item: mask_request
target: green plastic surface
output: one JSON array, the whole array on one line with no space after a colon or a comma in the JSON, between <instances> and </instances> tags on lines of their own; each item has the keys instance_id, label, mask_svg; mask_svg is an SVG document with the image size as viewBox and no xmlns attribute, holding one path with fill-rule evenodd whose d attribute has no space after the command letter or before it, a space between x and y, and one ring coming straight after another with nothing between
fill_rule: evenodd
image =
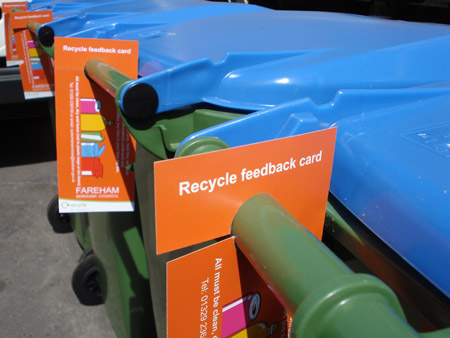
<instances>
[{"instance_id":1,"label":"green plastic surface","mask_svg":"<svg viewBox=\"0 0 450 338\"><path fill-rule=\"evenodd\" d=\"M85 72L88 77L95 82L114 97L114 96L118 96L119 91L123 85L132 79L127 76L112 66L106 63L99 59L91 59L86 62L85 67Z\"/></svg>"},{"instance_id":2,"label":"green plastic surface","mask_svg":"<svg viewBox=\"0 0 450 338\"><path fill-rule=\"evenodd\" d=\"M217 138L211 137L198 137L187 142L182 145L175 153L175 157L179 157L188 156L192 155L205 153L228 148L230 147L223 141Z\"/></svg>"},{"instance_id":3,"label":"green plastic surface","mask_svg":"<svg viewBox=\"0 0 450 338\"><path fill-rule=\"evenodd\" d=\"M43 45L43 44L39 42L40 44L40 46L44 52L52 58L54 58L54 45L50 46L52 47L47 47Z\"/></svg>"},{"instance_id":4,"label":"green plastic surface","mask_svg":"<svg viewBox=\"0 0 450 338\"><path fill-rule=\"evenodd\" d=\"M119 338L150 337L154 336L154 322L151 301L147 263L143 242L140 221L138 212L123 212L118 213L89 213L89 218L93 249L98 260L99 276L104 303L107 314L115 333Z\"/></svg>"},{"instance_id":5,"label":"green plastic surface","mask_svg":"<svg viewBox=\"0 0 450 338\"><path fill-rule=\"evenodd\" d=\"M165 114L158 114L158 118L151 122L147 128L138 129L127 123L128 127L137 141L136 161L134 167L137 185L137 191L141 205L146 205L140 211L145 248L150 276L150 286L152 297L153 308L158 337L166 337L166 266L167 262L199 249L212 243L211 241L165 254L157 255L156 250L154 195L154 163L162 159L172 158L180 142L191 133L239 116L239 114L226 113L203 109L172 112ZM222 142L217 143L217 139L212 139L207 138L206 143L202 143L202 147L189 147L188 151L181 151L182 155L186 156L203 151L211 151L210 143L217 149L228 146ZM177 151L177 156L181 155Z\"/></svg>"},{"instance_id":6,"label":"green plastic surface","mask_svg":"<svg viewBox=\"0 0 450 338\"><path fill-rule=\"evenodd\" d=\"M123 120L132 136L146 149L162 159L172 158L180 143L191 134L204 129L236 118L243 115L209 109L203 109L187 108L182 110L172 111L154 116L144 120L134 120L127 117L120 109L119 101L121 90L131 79L110 65L98 59L90 59L85 66L85 72L90 79L99 85L116 99L116 104Z\"/></svg>"},{"instance_id":7,"label":"green plastic surface","mask_svg":"<svg viewBox=\"0 0 450 338\"><path fill-rule=\"evenodd\" d=\"M210 241L194 246L174 251L169 253L157 255L156 248L154 196L154 163L160 160L160 158L138 144L136 156L135 169L138 193L140 204L146 206L140 209L142 228L149 273L151 294L156 327L157 331L157 337L162 338L166 337L166 318L167 314L166 303L166 265L168 261L175 259L204 247L215 242Z\"/></svg>"},{"instance_id":8,"label":"green plastic surface","mask_svg":"<svg viewBox=\"0 0 450 338\"><path fill-rule=\"evenodd\" d=\"M129 121L122 115L128 129L138 143L161 159L173 158L176 150L181 142L187 137L193 133L204 129L236 118L242 116L241 114L218 111L207 109L195 109L194 108L159 114L147 122L140 121Z\"/></svg>"},{"instance_id":9,"label":"green plastic surface","mask_svg":"<svg viewBox=\"0 0 450 338\"><path fill-rule=\"evenodd\" d=\"M84 250L92 245L91 235L89 227L89 223L88 214L84 213L70 213L70 222L74 232L77 241L82 249Z\"/></svg>"},{"instance_id":10,"label":"green plastic surface","mask_svg":"<svg viewBox=\"0 0 450 338\"><path fill-rule=\"evenodd\" d=\"M355 274L348 268L322 243L295 219L271 195L261 194L252 197L242 205L235 216L232 227L232 233L236 238L237 245L268 285L290 314L294 315L291 333L291 337L316 337L331 338L364 337L376 338L393 337L443 337L449 334L449 329L420 335L406 321L401 307L393 291L382 282L373 276L364 274Z\"/></svg>"}]
</instances>

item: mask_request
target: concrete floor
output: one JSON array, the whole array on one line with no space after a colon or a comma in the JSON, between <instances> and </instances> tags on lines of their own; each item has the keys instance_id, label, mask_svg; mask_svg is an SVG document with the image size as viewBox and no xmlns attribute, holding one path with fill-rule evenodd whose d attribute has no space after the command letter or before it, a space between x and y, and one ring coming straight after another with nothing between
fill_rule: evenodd
<instances>
[{"instance_id":1,"label":"concrete floor","mask_svg":"<svg viewBox=\"0 0 450 338\"><path fill-rule=\"evenodd\" d=\"M35 102L19 105L0 105L0 283L0 336L9 338L22 337L57 337L98 338L115 336L103 306L87 307L80 304L71 289L71 277L81 252L73 234L55 234L47 221L46 210L48 202L57 192L57 179L55 146L46 102ZM18 115L30 115L19 119L10 118Z\"/></svg>"}]
</instances>

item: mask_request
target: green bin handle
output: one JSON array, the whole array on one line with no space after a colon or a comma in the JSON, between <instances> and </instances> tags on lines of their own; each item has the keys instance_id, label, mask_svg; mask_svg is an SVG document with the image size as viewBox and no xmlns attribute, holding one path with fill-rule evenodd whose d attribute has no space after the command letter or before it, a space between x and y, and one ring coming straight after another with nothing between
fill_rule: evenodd
<instances>
[{"instance_id":1,"label":"green bin handle","mask_svg":"<svg viewBox=\"0 0 450 338\"><path fill-rule=\"evenodd\" d=\"M29 21L27 24L27 26L28 30L29 30L36 35L37 33L37 31L40 25L38 22L33 21Z\"/></svg>"},{"instance_id":2,"label":"green bin handle","mask_svg":"<svg viewBox=\"0 0 450 338\"><path fill-rule=\"evenodd\" d=\"M54 38L54 34L53 30L49 27L45 26L40 29L38 35L38 30L41 24L36 22L32 20L27 23L27 29L31 31L35 35L36 35L39 41L41 47L50 57L54 58L54 50L53 46ZM11 12L25 12L20 8L14 8ZM47 42L51 40L51 43Z\"/></svg>"},{"instance_id":3,"label":"green bin handle","mask_svg":"<svg viewBox=\"0 0 450 338\"><path fill-rule=\"evenodd\" d=\"M154 88L147 84L140 83L129 86L122 98L122 113L128 118L134 120L146 120L151 118L156 110L159 101L158 96ZM90 59L85 66L85 73L88 78L97 84L116 99L117 106L120 107L121 93L125 85L129 82L133 80L123 73L112 66L99 59Z\"/></svg>"},{"instance_id":4,"label":"green bin handle","mask_svg":"<svg viewBox=\"0 0 450 338\"><path fill-rule=\"evenodd\" d=\"M417 333L406 321L401 307L393 291L376 277L364 274L355 274L321 242L316 238L270 195L260 194L252 197L243 204L235 215L232 226L232 234L236 239L236 244L290 314L294 316L291 332L291 337L326 338L340 338L359 337L370 338L449 337L449 329L422 334Z\"/></svg>"},{"instance_id":5,"label":"green bin handle","mask_svg":"<svg viewBox=\"0 0 450 338\"><path fill-rule=\"evenodd\" d=\"M174 157L176 158L205 153L229 148L229 145L220 139L215 137L203 136L205 137L199 137L188 141L182 146L177 149Z\"/></svg>"},{"instance_id":6,"label":"green bin handle","mask_svg":"<svg viewBox=\"0 0 450 338\"><path fill-rule=\"evenodd\" d=\"M54 58L54 48L53 43L49 46L47 46L45 42L47 41L49 36L49 31L53 35L53 30L50 27L46 26L41 27L42 25L36 22L32 21L28 22L27 28L37 36L40 46L45 53L52 58ZM52 35L52 39L55 37Z\"/></svg>"}]
</instances>

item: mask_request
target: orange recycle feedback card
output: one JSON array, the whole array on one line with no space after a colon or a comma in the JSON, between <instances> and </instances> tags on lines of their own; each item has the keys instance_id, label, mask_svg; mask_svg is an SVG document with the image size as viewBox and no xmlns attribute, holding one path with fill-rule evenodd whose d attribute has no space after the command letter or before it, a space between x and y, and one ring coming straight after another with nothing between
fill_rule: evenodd
<instances>
[{"instance_id":1,"label":"orange recycle feedback card","mask_svg":"<svg viewBox=\"0 0 450 338\"><path fill-rule=\"evenodd\" d=\"M233 237L172 261L167 264L167 336L174 338L190 337L211 338L236 338L259 337L284 338L288 336L288 330L290 326L290 317L265 283L242 254L237 252Z\"/></svg>"},{"instance_id":2,"label":"orange recycle feedback card","mask_svg":"<svg viewBox=\"0 0 450 338\"><path fill-rule=\"evenodd\" d=\"M203 154L163 161L155 162L155 204L157 255L230 234L230 229L234 215L240 206L249 198L259 193L268 193L275 197L286 209L312 232L316 237L321 238L333 160L336 129L328 129L320 131Z\"/></svg>"},{"instance_id":3,"label":"orange recycle feedback card","mask_svg":"<svg viewBox=\"0 0 450 338\"><path fill-rule=\"evenodd\" d=\"M59 210L64 213L81 212L134 211L134 173L126 168L135 161L135 144L120 116L113 97L87 78L84 72L84 67L87 61L94 58L99 59L112 66L131 78L137 78L138 56L138 41L129 41L71 38L55 38L56 117L57 153L58 170ZM125 49L128 53L119 53Z\"/></svg>"},{"instance_id":4,"label":"orange recycle feedback card","mask_svg":"<svg viewBox=\"0 0 450 338\"><path fill-rule=\"evenodd\" d=\"M260 193L269 193L320 240L322 233L334 152L336 129L329 129L311 133L198 155L155 163L155 186L157 251L164 252L230 234L233 219L240 206L251 197ZM261 337L288 338L292 318L256 271L242 253L237 250L234 236L167 263L167 337L236 338Z\"/></svg>"},{"instance_id":5,"label":"orange recycle feedback card","mask_svg":"<svg viewBox=\"0 0 450 338\"><path fill-rule=\"evenodd\" d=\"M17 56L18 60L23 61L19 65L25 99L30 99L50 97L54 96L54 72L52 59L42 49L39 44L37 37L27 28L29 23L33 22L38 24L42 24L47 22L52 21L52 13L49 9L44 11L26 12L10 12L11 24L14 34L15 45L17 49Z\"/></svg>"},{"instance_id":6,"label":"orange recycle feedback card","mask_svg":"<svg viewBox=\"0 0 450 338\"><path fill-rule=\"evenodd\" d=\"M14 11L26 11L28 7L28 2L5 2L1 4L3 16L5 31L6 62L6 67L15 66L21 64L24 60L20 60L18 55L16 41L15 42L14 32L12 27L10 13Z\"/></svg>"}]
</instances>

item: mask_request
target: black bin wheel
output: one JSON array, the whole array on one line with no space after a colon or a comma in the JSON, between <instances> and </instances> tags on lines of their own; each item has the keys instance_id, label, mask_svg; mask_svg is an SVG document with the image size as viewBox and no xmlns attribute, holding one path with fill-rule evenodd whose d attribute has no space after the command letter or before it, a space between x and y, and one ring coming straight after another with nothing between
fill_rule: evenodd
<instances>
[{"instance_id":1,"label":"black bin wheel","mask_svg":"<svg viewBox=\"0 0 450 338\"><path fill-rule=\"evenodd\" d=\"M103 304L102 295L100 285L98 278L98 269L96 263L96 255L92 253L87 255L81 260L76 268L73 273L72 278L72 288L80 303L84 305L91 306Z\"/></svg>"},{"instance_id":2,"label":"black bin wheel","mask_svg":"<svg viewBox=\"0 0 450 338\"><path fill-rule=\"evenodd\" d=\"M47 209L47 214L48 220L52 227L55 233L68 233L73 231L70 221L70 217L68 214L60 213L59 210L58 199L58 195L55 195L49 203Z\"/></svg>"}]
</instances>

